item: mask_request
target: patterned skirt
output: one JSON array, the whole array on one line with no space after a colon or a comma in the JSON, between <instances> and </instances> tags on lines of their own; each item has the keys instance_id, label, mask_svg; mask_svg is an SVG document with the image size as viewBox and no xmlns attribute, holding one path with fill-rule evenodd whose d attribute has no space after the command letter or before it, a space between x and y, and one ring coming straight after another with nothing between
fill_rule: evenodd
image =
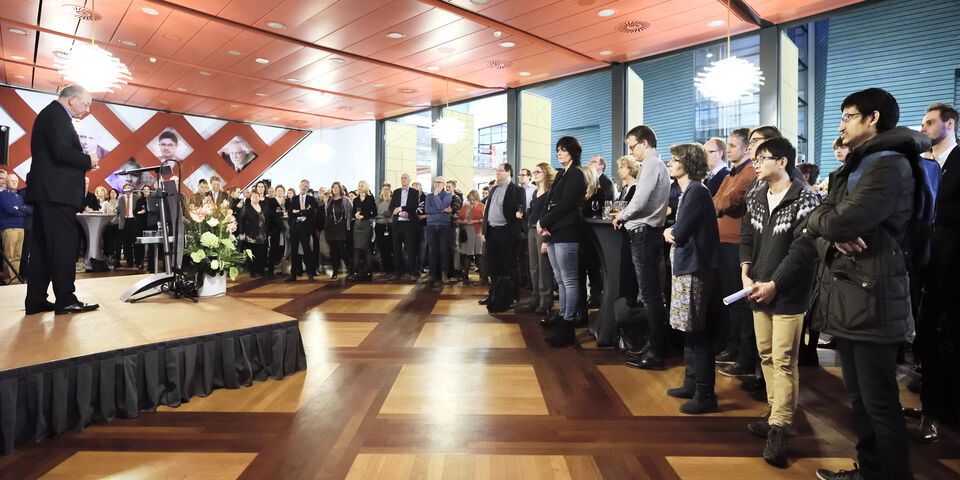
<instances>
[{"instance_id":1,"label":"patterned skirt","mask_svg":"<svg viewBox=\"0 0 960 480\"><path fill-rule=\"evenodd\" d=\"M706 327L707 317L707 305L710 292L711 282L710 272L704 273L698 272L692 274L678 275L672 276L672 286L669 322L674 329L685 332L698 331ZM671 264L673 260L673 247L670 252Z\"/></svg>"}]
</instances>

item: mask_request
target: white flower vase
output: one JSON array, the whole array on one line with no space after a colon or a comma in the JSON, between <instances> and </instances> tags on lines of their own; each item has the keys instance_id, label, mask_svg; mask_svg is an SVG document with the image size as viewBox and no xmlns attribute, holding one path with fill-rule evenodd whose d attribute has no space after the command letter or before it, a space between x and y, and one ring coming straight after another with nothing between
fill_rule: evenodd
<instances>
[{"instance_id":1,"label":"white flower vase","mask_svg":"<svg viewBox=\"0 0 960 480\"><path fill-rule=\"evenodd\" d=\"M198 291L198 297L214 297L224 295L226 291L226 274L223 274L215 276L204 275L203 282Z\"/></svg>"}]
</instances>

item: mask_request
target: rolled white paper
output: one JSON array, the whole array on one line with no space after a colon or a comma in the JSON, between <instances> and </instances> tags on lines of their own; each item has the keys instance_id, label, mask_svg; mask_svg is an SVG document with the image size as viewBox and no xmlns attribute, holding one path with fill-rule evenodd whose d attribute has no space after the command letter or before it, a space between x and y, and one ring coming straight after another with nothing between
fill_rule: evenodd
<instances>
[{"instance_id":1,"label":"rolled white paper","mask_svg":"<svg viewBox=\"0 0 960 480\"><path fill-rule=\"evenodd\" d=\"M741 290L730 295L722 299L724 305L729 305L745 297L752 292L753 288L752 286L750 287L746 287Z\"/></svg>"}]
</instances>

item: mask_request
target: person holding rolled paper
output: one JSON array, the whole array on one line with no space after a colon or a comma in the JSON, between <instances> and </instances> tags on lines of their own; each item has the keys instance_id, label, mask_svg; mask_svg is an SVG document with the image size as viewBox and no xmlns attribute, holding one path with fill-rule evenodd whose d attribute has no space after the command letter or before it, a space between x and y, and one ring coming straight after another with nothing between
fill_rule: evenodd
<instances>
[{"instance_id":1,"label":"person holding rolled paper","mask_svg":"<svg viewBox=\"0 0 960 480\"><path fill-rule=\"evenodd\" d=\"M795 166L796 150L786 138L772 138L759 145L755 161L759 184L747 194L746 213L742 219L740 257L743 286L752 289L748 296L752 310L757 343L770 411L765 417L749 423L746 429L757 436L768 438L762 455L769 464L784 469L787 465L787 436L795 434L793 419L798 397L798 353L804 313L809 303L816 264L816 252L812 239L796 231L807 215L820 204L819 196L804 182L790 178Z\"/></svg>"}]
</instances>

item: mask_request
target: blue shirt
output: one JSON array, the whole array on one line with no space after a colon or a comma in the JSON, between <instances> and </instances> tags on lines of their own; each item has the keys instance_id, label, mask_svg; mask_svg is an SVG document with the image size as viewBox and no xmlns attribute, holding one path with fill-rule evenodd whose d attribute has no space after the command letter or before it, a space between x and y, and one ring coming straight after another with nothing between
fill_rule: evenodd
<instances>
[{"instance_id":1,"label":"blue shirt","mask_svg":"<svg viewBox=\"0 0 960 480\"><path fill-rule=\"evenodd\" d=\"M32 206L24 204L23 199L14 191L8 190L4 190L0 192L0 230L16 228L24 228L24 217L32 214Z\"/></svg>"},{"instance_id":2,"label":"blue shirt","mask_svg":"<svg viewBox=\"0 0 960 480\"><path fill-rule=\"evenodd\" d=\"M427 215L427 225L450 225L450 213L442 211L446 208L450 207L452 199L452 194L446 191L441 191L439 195L431 193L426 196L425 207L425 212Z\"/></svg>"}]
</instances>

